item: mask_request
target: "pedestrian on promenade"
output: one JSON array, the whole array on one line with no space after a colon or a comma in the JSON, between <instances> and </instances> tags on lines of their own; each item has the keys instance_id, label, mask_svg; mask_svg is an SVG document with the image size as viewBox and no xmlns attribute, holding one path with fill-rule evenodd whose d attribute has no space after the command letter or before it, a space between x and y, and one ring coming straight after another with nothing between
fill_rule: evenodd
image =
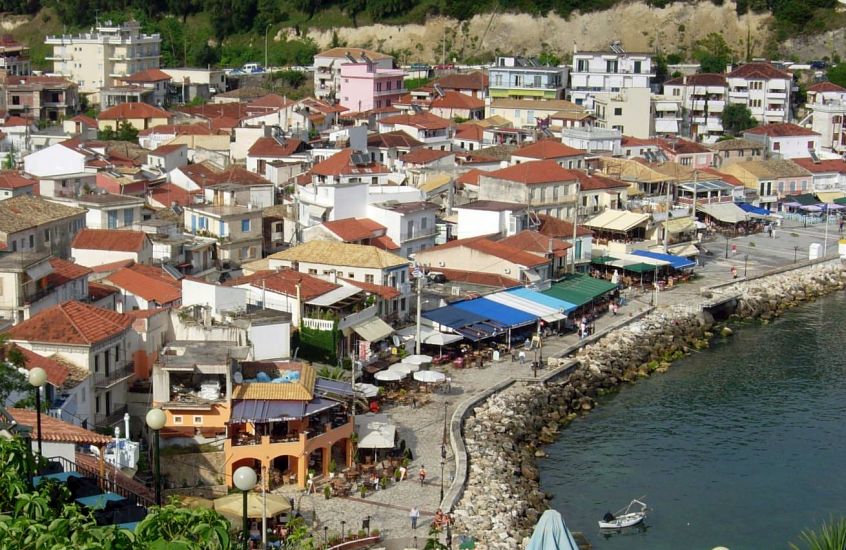
<instances>
[{"instance_id":1,"label":"pedestrian on promenade","mask_svg":"<svg viewBox=\"0 0 846 550\"><path fill-rule=\"evenodd\" d=\"M409 514L411 525L412 530L417 530L417 522L420 514L419 510L416 506L412 506L411 510L410 510Z\"/></svg>"},{"instance_id":2,"label":"pedestrian on promenade","mask_svg":"<svg viewBox=\"0 0 846 550\"><path fill-rule=\"evenodd\" d=\"M407 477L407 469L406 467L401 465L399 468L400 476L399 480L402 481L406 479Z\"/></svg>"},{"instance_id":3,"label":"pedestrian on promenade","mask_svg":"<svg viewBox=\"0 0 846 550\"><path fill-rule=\"evenodd\" d=\"M427 472L426 474L425 466L421 465L419 471L418 477L419 477L420 484L423 485L425 482Z\"/></svg>"},{"instance_id":4,"label":"pedestrian on promenade","mask_svg":"<svg viewBox=\"0 0 846 550\"><path fill-rule=\"evenodd\" d=\"M839 223L839 233L841 233L842 235L844 228L844 224L846 224L846 220L845 222L843 218L842 220L842 217Z\"/></svg>"}]
</instances>

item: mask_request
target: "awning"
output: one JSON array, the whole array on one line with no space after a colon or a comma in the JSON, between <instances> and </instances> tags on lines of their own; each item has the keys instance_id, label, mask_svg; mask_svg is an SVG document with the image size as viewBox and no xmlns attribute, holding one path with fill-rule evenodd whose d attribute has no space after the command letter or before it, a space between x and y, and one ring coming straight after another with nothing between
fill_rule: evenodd
<instances>
[{"instance_id":1,"label":"awning","mask_svg":"<svg viewBox=\"0 0 846 550\"><path fill-rule=\"evenodd\" d=\"M700 252L694 243L689 242L687 243L682 243L668 246L668 253L677 256L687 257L700 255ZM662 244L657 246L650 247L651 251L663 253L664 248Z\"/></svg>"},{"instance_id":2,"label":"awning","mask_svg":"<svg viewBox=\"0 0 846 550\"><path fill-rule=\"evenodd\" d=\"M675 234L687 232L695 230L694 220L689 217L685 217L681 218L676 218L667 220L661 223L670 234Z\"/></svg>"},{"instance_id":3,"label":"awning","mask_svg":"<svg viewBox=\"0 0 846 550\"><path fill-rule=\"evenodd\" d=\"M585 226L593 228L617 232L626 232L642 224L646 224L651 216L648 214L640 214L632 212L620 210L607 209L602 213L584 223Z\"/></svg>"},{"instance_id":4,"label":"awning","mask_svg":"<svg viewBox=\"0 0 846 550\"><path fill-rule=\"evenodd\" d=\"M839 191L817 191L816 195L820 202L828 203L832 203L839 199L846 197L846 193Z\"/></svg>"},{"instance_id":5,"label":"awning","mask_svg":"<svg viewBox=\"0 0 846 550\"><path fill-rule=\"evenodd\" d=\"M763 208L757 207L748 203L738 203L737 206L746 212L755 217L771 217L772 213L768 210Z\"/></svg>"},{"instance_id":6,"label":"awning","mask_svg":"<svg viewBox=\"0 0 846 550\"><path fill-rule=\"evenodd\" d=\"M588 303L604 295L617 289L618 285L582 274L570 274L555 284L541 293L581 306Z\"/></svg>"},{"instance_id":7,"label":"awning","mask_svg":"<svg viewBox=\"0 0 846 550\"><path fill-rule=\"evenodd\" d=\"M230 423L291 421L310 416L339 405L337 401L318 397L308 402L287 400L234 400L230 419Z\"/></svg>"},{"instance_id":8,"label":"awning","mask_svg":"<svg viewBox=\"0 0 846 550\"><path fill-rule=\"evenodd\" d=\"M315 380L314 392L321 392L330 393L341 396L353 396L353 390L350 383L336 380L332 380L325 378L317 377Z\"/></svg>"},{"instance_id":9,"label":"awning","mask_svg":"<svg viewBox=\"0 0 846 550\"><path fill-rule=\"evenodd\" d=\"M373 317L369 319L351 327L362 339L371 342L375 342L385 338L393 333L393 328L378 317Z\"/></svg>"},{"instance_id":10,"label":"awning","mask_svg":"<svg viewBox=\"0 0 846 550\"><path fill-rule=\"evenodd\" d=\"M357 448L380 449L378 448L390 449L394 447L394 443L396 436L396 426L388 421L387 415L383 414L375 414L370 413L362 415L356 415L354 425L355 431L359 439L357 444Z\"/></svg>"},{"instance_id":11,"label":"awning","mask_svg":"<svg viewBox=\"0 0 846 550\"><path fill-rule=\"evenodd\" d=\"M492 319L465 309L459 308L454 305L449 305L433 310L423 312L422 316L434 322L452 329L464 337L473 341L477 341L497 335L508 329L507 325Z\"/></svg>"},{"instance_id":12,"label":"awning","mask_svg":"<svg viewBox=\"0 0 846 550\"><path fill-rule=\"evenodd\" d=\"M331 306L363 291L359 288L354 286L340 286L306 302L306 304L317 306Z\"/></svg>"},{"instance_id":13,"label":"awning","mask_svg":"<svg viewBox=\"0 0 846 550\"><path fill-rule=\"evenodd\" d=\"M627 264L620 266L623 270L628 271L639 274L656 272L657 266L651 264L639 262L641 263L637 263Z\"/></svg>"},{"instance_id":14,"label":"awning","mask_svg":"<svg viewBox=\"0 0 846 550\"><path fill-rule=\"evenodd\" d=\"M533 315L547 322L559 321L566 318L566 314L554 308L538 303L532 301L509 292L503 291L494 294L486 295L485 299L491 300Z\"/></svg>"},{"instance_id":15,"label":"awning","mask_svg":"<svg viewBox=\"0 0 846 550\"><path fill-rule=\"evenodd\" d=\"M803 194L791 195L788 198L793 202L795 202L805 206L818 204L820 201L814 194L806 193L801 193Z\"/></svg>"},{"instance_id":16,"label":"awning","mask_svg":"<svg viewBox=\"0 0 846 550\"><path fill-rule=\"evenodd\" d=\"M748 216L746 212L733 203L713 203L698 206L699 211L710 216L723 223L736 224L740 222L746 221Z\"/></svg>"},{"instance_id":17,"label":"awning","mask_svg":"<svg viewBox=\"0 0 846 550\"><path fill-rule=\"evenodd\" d=\"M576 305L536 291L521 287L509 290L508 292L527 299L553 308L564 313L569 313L577 309Z\"/></svg>"},{"instance_id":18,"label":"awning","mask_svg":"<svg viewBox=\"0 0 846 550\"><path fill-rule=\"evenodd\" d=\"M618 259L618 258L606 255L602 255L604 256L599 256L591 258L591 263L601 265L607 264L614 261Z\"/></svg>"},{"instance_id":19,"label":"awning","mask_svg":"<svg viewBox=\"0 0 846 550\"><path fill-rule=\"evenodd\" d=\"M461 335L445 333L425 325L421 325L421 343L433 345L447 345L464 339ZM416 338L416 326L412 326L396 331L396 334L400 336L405 340L410 340Z\"/></svg>"},{"instance_id":20,"label":"awning","mask_svg":"<svg viewBox=\"0 0 846 550\"><path fill-rule=\"evenodd\" d=\"M34 281L36 281L45 277L53 272L52 265L47 261L42 261L44 262L39 262L29 267L25 270L28 276Z\"/></svg>"},{"instance_id":21,"label":"awning","mask_svg":"<svg viewBox=\"0 0 846 550\"><path fill-rule=\"evenodd\" d=\"M644 250L634 250L631 254L638 256L669 262L670 266L678 270L691 268L695 267L695 262L682 257L669 254L665 254L661 253Z\"/></svg>"},{"instance_id":22,"label":"awning","mask_svg":"<svg viewBox=\"0 0 846 550\"><path fill-rule=\"evenodd\" d=\"M538 317L529 313L502 304L485 298L479 298L451 304L455 307L480 315L497 322L509 328L516 328L537 322Z\"/></svg>"}]
</instances>

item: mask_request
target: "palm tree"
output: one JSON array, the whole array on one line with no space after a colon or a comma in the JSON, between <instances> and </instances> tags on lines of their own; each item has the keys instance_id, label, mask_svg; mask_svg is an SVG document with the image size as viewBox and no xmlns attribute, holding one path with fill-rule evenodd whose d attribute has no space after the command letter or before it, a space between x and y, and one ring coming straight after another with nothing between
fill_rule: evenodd
<instances>
[{"instance_id":1,"label":"palm tree","mask_svg":"<svg viewBox=\"0 0 846 550\"><path fill-rule=\"evenodd\" d=\"M800 547L790 542L791 550L846 550L846 518L841 518L836 520L832 518L829 522L824 522L821 527L819 532L809 529L803 531L800 535L800 540L804 543L805 547Z\"/></svg>"}]
</instances>

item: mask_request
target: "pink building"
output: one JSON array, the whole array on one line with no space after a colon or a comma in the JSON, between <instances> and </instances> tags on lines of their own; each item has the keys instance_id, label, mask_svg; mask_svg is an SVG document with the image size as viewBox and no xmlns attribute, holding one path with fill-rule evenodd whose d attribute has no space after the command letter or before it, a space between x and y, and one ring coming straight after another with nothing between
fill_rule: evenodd
<instances>
[{"instance_id":1,"label":"pink building","mask_svg":"<svg viewBox=\"0 0 846 550\"><path fill-rule=\"evenodd\" d=\"M354 112L362 112L390 106L406 92L404 85L405 72L397 69L387 69L379 68L370 63L349 63L341 66L341 74L339 99L342 106Z\"/></svg>"}]
</instances>

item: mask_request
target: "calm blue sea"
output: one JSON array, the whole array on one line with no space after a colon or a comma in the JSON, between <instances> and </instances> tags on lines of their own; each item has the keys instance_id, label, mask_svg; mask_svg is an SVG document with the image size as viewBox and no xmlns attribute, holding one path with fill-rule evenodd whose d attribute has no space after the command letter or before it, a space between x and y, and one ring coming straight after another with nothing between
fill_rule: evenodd
<instances>
[{"instance_id":1,"label":"calm blue sea","mask_svg":"<svg viewBox=\"0 0 846 550\"><path fill-rule=\"evenodd\" d=\"M804 528L815 527L831 517L846 514L846 295L840 294L799 308L767 326L748 324L737 326L733 337L716 341L713 347L676 363L665 375L657 375L603 399L592 413L573 422L547 450L549 457L541 462L541 487L554 495L552 506L561 512L570 530L584 532L596 549L657 550L698 550L724 546L732 550L786 549ZM596 523L607 510L615 511L643 494L652 509L643 529L608 536L600 533Z\"/></svg>"}]
</instances>

